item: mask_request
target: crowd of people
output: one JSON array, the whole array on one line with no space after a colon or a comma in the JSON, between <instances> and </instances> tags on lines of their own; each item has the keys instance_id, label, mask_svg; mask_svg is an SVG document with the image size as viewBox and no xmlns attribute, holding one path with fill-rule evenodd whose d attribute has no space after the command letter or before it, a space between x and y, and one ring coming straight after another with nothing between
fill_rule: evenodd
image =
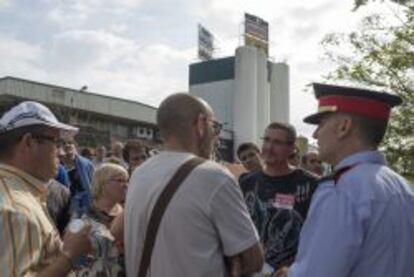
<instances>
[{"instance_id":1,"label":"crowd of people","mask_svg":"<svg viewBox=\"0 0 414 277\"><path fill-rule=\"evenodd\" d=\"M235 170L234 165L215 160L221 125L209 104L202 99L183 93L171 95L162 102L157 112L157 123L162 140L162 149L151 149L142 140L132 139L123 142L113 139L109 151L103 144L93 148L79 149L76 140L77 128L60 122L46 106L32 101L23 102L7 111L0 120L0 238L3 248L0 254L0 276L236 276L319 277L414 276L414 264L410 262L414 252L414 191L409 182L388 167L378 147L385 135L392 108L403 101L395 95L347 87L314 84L315 95L319 102L318 111L303 120L318 127L313 135L318 142L318 152L301 153L296 145L296 130L291 124L272 121L264 130L261 147L250 141L239 145L236 152L241 170Z\"/></svg>"}]
</instances>

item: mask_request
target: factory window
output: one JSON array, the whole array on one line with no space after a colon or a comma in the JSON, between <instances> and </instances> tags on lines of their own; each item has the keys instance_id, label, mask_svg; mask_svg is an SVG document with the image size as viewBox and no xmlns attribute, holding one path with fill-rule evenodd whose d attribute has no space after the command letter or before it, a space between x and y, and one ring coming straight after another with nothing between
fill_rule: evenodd
<instances>
[{"instance_id":1,"label":"factory window","mask_svg":"<svg viewBox=\"0 0 414 277\"><path fill-rule=\"evenodd\" d=\"M112 128L112 133L113 133L117 136L122 137L126 137L128 133L128 129L127 126L120 124L114 124Z\"/></svg>"}]
</instances>

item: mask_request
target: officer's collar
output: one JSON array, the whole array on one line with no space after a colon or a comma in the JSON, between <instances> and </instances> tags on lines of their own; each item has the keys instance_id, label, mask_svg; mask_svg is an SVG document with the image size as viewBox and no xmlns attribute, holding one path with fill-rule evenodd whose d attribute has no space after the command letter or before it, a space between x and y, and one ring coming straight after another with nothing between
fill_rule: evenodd
<instances>
[{"instance_id":1,"label":"officer's collar","mask_svg":"<svg viewBox=\"0 0 414 277\"><path fill-rule=\"evenodd\" d=\"M340 163L335 166L335 171L338 171L345 167L347 167L362 163L370 163L386 165L387 163L385 158L384 155L377 151L363 151L365 152L360 152L351 155L342 160Z\"/></svg>"}]
</instances>

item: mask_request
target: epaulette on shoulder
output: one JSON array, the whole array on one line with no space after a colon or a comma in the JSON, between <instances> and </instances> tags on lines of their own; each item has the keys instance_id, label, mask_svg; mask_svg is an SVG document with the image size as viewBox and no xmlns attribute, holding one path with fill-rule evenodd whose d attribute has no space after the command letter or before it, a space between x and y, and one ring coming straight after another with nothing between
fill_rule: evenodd
<instances>
[{"instance_id":1,"label":"epaulette on shoulder","mask_svg":"<svg viewBox=\"0 0 414 277\"><path fill-rule=\"evenodd\" d=\"M347 172L359 164L355 164L353 165L347 166L340 169L332 174L329 175L321 178L320 180L319 178L318 185L319 185L325 182L330 181L334 181L335 186L336 185L341 177Z\"/></svg>"},{"instance_id":2,"label":"epaulette on shoulder","mask_svg":"<svg viewBox=\"0 0 414 277\"><path fill-rule=\"evenodd\" d=\"M334 176L335 176L334 174L330 174L330 175L325 176L319 179L318 181L318 185L319 185L325 182L334 180Z\"/></svg>"}]
</instances>

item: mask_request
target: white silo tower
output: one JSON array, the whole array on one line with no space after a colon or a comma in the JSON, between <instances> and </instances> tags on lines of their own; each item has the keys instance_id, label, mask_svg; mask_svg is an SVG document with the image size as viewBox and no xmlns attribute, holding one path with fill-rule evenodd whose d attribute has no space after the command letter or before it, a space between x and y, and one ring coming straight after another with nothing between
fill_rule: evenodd
<instances>
[{"instance_id":1,"label":"white silo tower","mask_svg":"<svg viewBox=\"0 0 414 277\"><path fill-rule=\"evenodd\" d=\"M269 110L270 106L269 105L270 100L267 63L267 55L262 50L258 49L257 52L257 137L257 141L259 141L266 127L269 123L270 119Z\"/></svg>"},{"instance_id":2,"label":"white silo tower","mask_svg":"<svg viewBox=\"0 0 414 277\"><path fill-rule=\"evenodd\" d=\"M235 89L233 97L234 127L234 148L237 149L238 145L244 142L253 142L257 143L257 76L257 48L245 46L244 47L240 47L236 50L235 67Z\"/></svg>"},{"instance_id":3,"label":"white silo tower","mask_svg":"<svg viewBox=\"0 0 414 277\"><path fill-rule=\"evenodd\" d=\"M290 104L289 95L289 66L285 63L274 63L271 65L270 88L270 121L275 121L280 122L289 123Z\"/></svg>"}]
</instances>

